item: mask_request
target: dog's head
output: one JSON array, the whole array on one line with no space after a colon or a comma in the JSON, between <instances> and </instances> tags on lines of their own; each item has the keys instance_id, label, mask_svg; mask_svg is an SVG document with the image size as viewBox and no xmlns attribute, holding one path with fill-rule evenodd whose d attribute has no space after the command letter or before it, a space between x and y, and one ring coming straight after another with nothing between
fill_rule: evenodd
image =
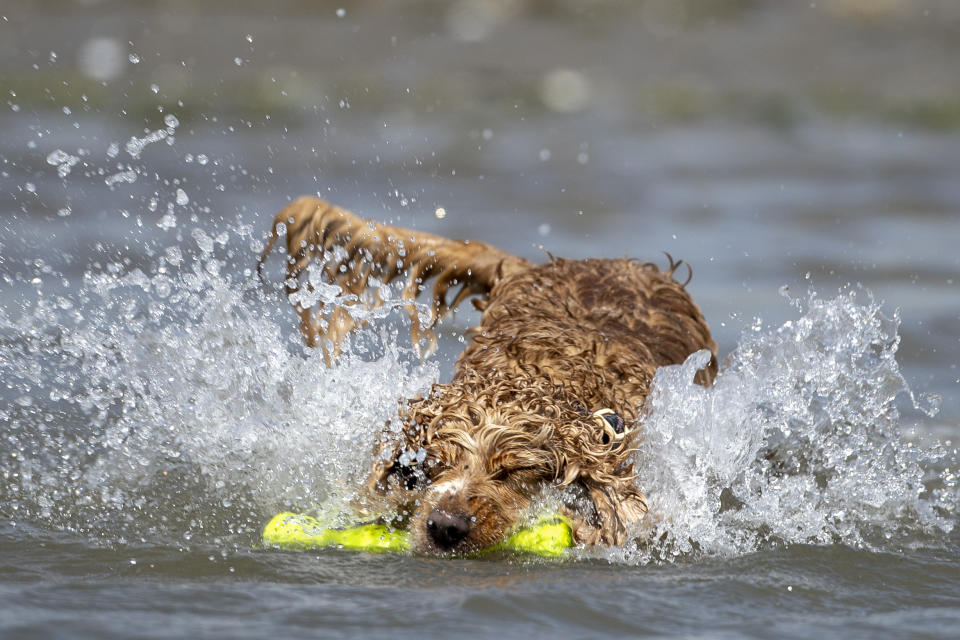
<instances>
[{"instance_id":1,"label":"dog's head","mask_svg":"<svg viewBox=\"0 0 960 640\"><path fill-rule=\"evenodd\" d=\"M601 541L620 543L626 524L647 511L641 493L635 488L630 457L632 437L610 414L598 416L588 407L582 407L560 388L537 381L520 382L514 379L481 380L469 377L447 385L436 385L426 397L410 402L401 415L402 431L384 441L370 482L375 492L392 497L389 503L408 514L413 550L425 553L469 553L496 545L526 513L533 499L547 486L580 485L588 505L583 516L596 528Z\"/></svg>"}]
</instances>

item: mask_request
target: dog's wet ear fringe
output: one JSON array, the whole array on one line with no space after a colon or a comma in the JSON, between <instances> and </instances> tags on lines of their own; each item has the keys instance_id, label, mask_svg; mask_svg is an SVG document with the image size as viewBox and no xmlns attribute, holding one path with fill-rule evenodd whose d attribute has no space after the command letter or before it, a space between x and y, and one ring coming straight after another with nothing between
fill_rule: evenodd
<instances>
[{"instance_id":1,"label":"dog's wet ear fringe","mask_svg":"<svg viewBox=\"0 0 960 640\"><path fill-rule=\"evenodd\" d=\"M665 273L673 278L678 268L682 266L686 266L688 270L688 276L686 280L681 283L677 281L681 288L685 288L692 279L692 268L690 264L681 259L676 261L669 252L663 251L668 260L669 265Z\"/></svg>"}]
</instances>

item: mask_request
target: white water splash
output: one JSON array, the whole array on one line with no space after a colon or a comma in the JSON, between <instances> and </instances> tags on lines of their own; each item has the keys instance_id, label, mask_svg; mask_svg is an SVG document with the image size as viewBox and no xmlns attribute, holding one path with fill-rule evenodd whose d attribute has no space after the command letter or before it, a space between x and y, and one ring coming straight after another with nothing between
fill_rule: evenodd
<instances>
[{"instance_id":1,"label":"white water splash","mask_svg":"<svg viewBox=\"0 0 960 640\"><path fill-rule=\"evenodd\" d=\"M221 274L224 263L214 258L214 241L201 230L194 231L202 252L187 259L179 247L170 247L147 273L110 264L103 272L90 273L69 305L41 296L33 310L16 321L0 313L0 371L24 402L0 414L5 449L0 454L0 473L7 479L0 500L11 516L90 534L109 542L138 537L197 541L240 533L255 540L266 516L283 509L342 504L350 499L368 471L376 432L397 410L399 398L414 395L436 380L436 366L415 364L409 351L398 347L395 332L366 332L365 342L381 343L377 356L360 340L330 369L320 354L300 347L293 314L274 297L263 300L259 281L236 282Z\"/></svg>"},{"instance_id":2,"label":"white water splash","mask_svg":"<svg viewBox=\"0 0 960 640\"><path fill-rule=\"evenodd\" d=\"M145 271L108 263L68 296L46 296L38 285L35 307L14 320L0 309L0 374L8 386L9 403L0 409L0 473L5 479L0 496L7 517L85 533L108 542L139 539L212 541L239 534L242 544L254 544L265 519L282 508L339 510L354 496L370 464L375 434L397 411L398 400L416 395L437 378L436 365L420 366L395 330L363 331L337 365L327 369L320 354L302 348L290 307L274 296L263 297L260 283L229 276L240 271L217 257L228 249L228 236L193 229L190 242L166 248ZM842 544L895 550L906 545L943 544L957 519L956 452L914 446L905 440L894 398L908 391L895 360L898 320L884 317L876 302L855 290L826 301L812 294L795 319L774 330L757 327L744 335L711 389L692 384L695 372L706 363L706 354L694 354L685 365L660 369L652 388L637 467L658 529L654 543L599 553L611 561L639 562L695 554L730 555L791 543ZM359 319L372 320L404 304L382 288L385 306L373 311L354 306ZM328 307L348 301L339 291L314 288ZM249 231L236 231L237 241L246 242Z\"/></svg>"},{"instance_id":3,"label":"white water splash","mask_svg":"<svg viewBox=\"0 0 960 640\"><path fill-rule=\"evenodd\" d=\"M770 545L841 543L857 547L893 547L946 536L956 524L959 500L955 472L957 451L918 447L904 439L895 399L901 393L913 399L896 363L898 317L886 318L868 293L853 290L828 301L811 294L805 305L795 304L802 315L777 329L755 328L747 332L725 363L712 389L693 384L693 377L710 359L706 352L695 354L683 365L658 370L649 401L644 440L637 457L640 479L657 523L656 556L673 556L695 552L716 555L748 553ZM923 400L927 415L935 413L934 398ZM652 549L644 548L638 555L647 559Z\"/></svg>"}]
</instances>

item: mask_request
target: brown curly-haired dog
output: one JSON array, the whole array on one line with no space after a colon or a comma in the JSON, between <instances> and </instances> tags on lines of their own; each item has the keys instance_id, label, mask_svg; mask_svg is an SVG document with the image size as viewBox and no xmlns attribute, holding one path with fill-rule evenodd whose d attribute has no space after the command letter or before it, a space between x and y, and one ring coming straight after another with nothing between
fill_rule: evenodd
<instances>
[{"instance_id":1,"label":"brown curly-haired dog","mask_svg":"<svg viewBox=\"0 0 960 640\"><path fill-rule=\"evenodd\" d=\"M385 426L365 495L361 501L369 511L388 510L407 519L413 550L429 553L464 553L488 547L500 541L546 486L572 488L568 514L574 522L574 539L581 544L621 544L638 529L647 509L631 459L638 432L634 430L657 367L680 363L701 348L716 353L716 345L697 305L673 275L679 263L671 262L668 270L626 259L551 260L540 266L477 241L459 241L370 222L316 198L306 197L293 202L276 216L273 233L260 261L261 268L276 239L285 232L288 258L286 287L297 307L307 344L336 350L340 340L355 325L349 306L381 302L368 296L368 285L405 278L402 298L410 301L415 344L422 338L412 303L428 278L436 278L432 293L434 322L472 294L483 318L457 362L452 382L434 385L425 396L408 400L401 408L398 422ZM336 283L346 295L325 320L312 313L315 289ZM715 357L696 381L710 385L717 371ZM448 302L448 291L459 286L459 292Z\"/></svg>"}]
</instances>

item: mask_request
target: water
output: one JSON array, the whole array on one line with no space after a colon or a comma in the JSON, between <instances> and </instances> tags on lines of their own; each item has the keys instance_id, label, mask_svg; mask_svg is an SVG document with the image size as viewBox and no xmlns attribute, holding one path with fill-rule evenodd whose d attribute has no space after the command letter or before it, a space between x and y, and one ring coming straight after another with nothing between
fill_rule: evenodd
<instances>
[{"instance_id":1,"label":"water","mask_svg":"<svg viewBox=\"0 0 960 640\"><path fill-rule=\"evenodd\" d=\"M628 8L539 10L524 3L460 2L445 10L419 4L399 13L338 6L284 7L269 24L205 7L174 10L86 5L0 7L0 132L0 594L3 637L418 636L445 633L586 637L630 635L952 637L960 620L958 489L960 257L959 137L949 104L959 92L950 63L960 27L949 3L935 5L936 23L894 5L867 16L852 0L818 11L719 3L674 14L655 1ZM269 264L274 285L262 286L253 270L273 213L292 195L317 192L362 214L452 236L477 237L524 257L627 255L656 260L661 249L693 263L692 290L721 344L722 372L711 390L691 384L699 356L657 374L638 462L661 535L653 546L576 552L575 561L457 560L260 549L260 526L280 509L310 509L335 519L369 465L375 431L405 398L446 377L476 314L463 310L442 328L438 356L421 363L397 311L374 321L333 370L300 343L294 316L279 293L280 258ZM891 77L904 95L887 95Z\"/></svg>"}]
</instances>

